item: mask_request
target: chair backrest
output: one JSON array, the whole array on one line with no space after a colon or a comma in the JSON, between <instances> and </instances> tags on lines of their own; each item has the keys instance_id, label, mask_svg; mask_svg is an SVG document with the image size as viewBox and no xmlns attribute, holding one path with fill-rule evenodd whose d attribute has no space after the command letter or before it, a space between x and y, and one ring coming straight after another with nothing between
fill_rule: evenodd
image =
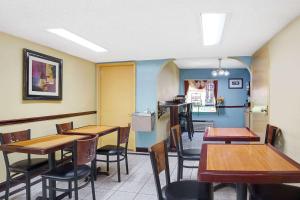
<instances>
[{"instance_id":1,"label":"chair backrest","mask_svg":"<svg viewBox=\"0 0 300 200\"><path fill-rule=\"evenodd\" d=\"M5 133L0 133L0 140L1 144L10 144L15 142L29 140L31 137L31 130L29 129L27 130L19 131L15 132ZM8 155L12 152L1 151L3 152L4 162L5 160L6 170L8 174L9 172L9 167L10 165ZM30 154L27 154L27 159L30 160Z\"/></svg>"},{"instance_id":2,"label":"chair backrest","mask_svg":"<svg viewBox=\"0 0 300 200\"><path fill-rule=\"evenodd\" d=\"M169 167L168 156L166 140L161 142L156 144L151 147L150 148L150 156L153 172L154 177L157 191L158 199L161 200L163 199L161 186L160 182L159 175L162 171L165 171L166 183L167 186L170 182L170 176Z\"/></svg>"},{"instance_id":3,"label":"chair backrest","mask_svg":"<svg viewBox=\"0 0 300 200\"><path fill-rule=\"evenodd\" d=\"M120 127L119 133L118 136L118 147L121 144L126 144L127 147L127 145L129 140L130 128L131 127L130 122L127 127Z\"/></svg>"},{"instance_id":4,"label":"chair backrest","mask_svg":"<svg viewBox=\"0 0 300 200\"><path fill-rule=\"evenodd\" d=\"M278 127L270 125L271 124L267 124L266 131L265 140L265 144L269 144L274 145L275 143L276 135L279 129Z\"/></svg>"},{"instance_id":5,"label":"chair backrest","mask_svg":"<svg viewBox=\"0 0 300 200\"><path fill-rule=\"evenodd\" d=\"M66 131L74 129L73 128L73 122L66 122L68 123L56 124L57 133L59 134L62 134Z\"/></svg>"},{"instance_id":6,"label":"chair backrest","mask_svg":"<svg viewBox=\"0 0 300 200\"><path fill-rule=\"evenodd\" d=\"M182 155L183 149L182 135L180 125L177 124L177 125L171 127L171 132L174 144L175 144L178 156L181 155Z\"/></svg>"},{"instance_id":7,"label":"chair backrest","mask_svg":"<svg viewBox=\"0 0 300 200\"><path fill-rule=\"evenodd\" d=\"M86 164L95 160L96 155L96 151L98 140L98 135L88 139L78 140L74 142L73 150L75 151L72 151L77 153L74 156L74 160L76 160L76 165L82 165Z\"/></svg>"},{"instance_id":8,"label":"chair backrest","mask_svg":"<svg viewBox=\"0 0 300 200\"><path fill-rule=\"evenodd\" d=\"M0 140L1 144L8 144L20 141L29 140L30 138L30 129L27 130L14 132L6 133L0 133Z\"/></svg>"}]
</instances>

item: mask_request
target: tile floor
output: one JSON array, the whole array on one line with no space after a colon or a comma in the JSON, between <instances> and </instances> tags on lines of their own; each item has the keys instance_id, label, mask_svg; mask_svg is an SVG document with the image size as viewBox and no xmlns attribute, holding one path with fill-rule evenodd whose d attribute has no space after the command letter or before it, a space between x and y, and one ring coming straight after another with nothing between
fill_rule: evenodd
<instances>
[{"instance_id":1,"label":"tile floor","mask_svg":"<svg viewBox=\"0 0 300 200\"><path fill-rule=\"evenodd\" d=\"M124 162L121 166L121 183L117 183L117 175L116 166L113 162L110 167L110 176L98 176L95 186L96 192L96 199L99 200L157 200L156 192L149 155L139 155L129 154L129 167L130 171L129 176L125 174ZM234 188L226 187L214 193L214 200L232 200L236 199ZM170 157L169 160L170 165L171 181L176 180L177 170L177 161L176 157ZM201 142L202 134L200 133L195 133L195 137L191 143L185 136L184 141L185 146L198 147ZM91 190L90 186L88 186L80 190L79 195L80 199L85 200L91 200L92 198ZM196 179L197 175L197 169L188 169L184 168L184 179ZM41 184L39 184L32 186L32 199L35 199L36 197L41 195ZM19 193L14 195L9 199L16 200L21 200L25 199L25 190ZM194 162L190 165L198 165L198 162ZM161 181L163 181L163 176L161 176ZM0 194L1 197L4 194Z\"/></svg>"}]
</instances>

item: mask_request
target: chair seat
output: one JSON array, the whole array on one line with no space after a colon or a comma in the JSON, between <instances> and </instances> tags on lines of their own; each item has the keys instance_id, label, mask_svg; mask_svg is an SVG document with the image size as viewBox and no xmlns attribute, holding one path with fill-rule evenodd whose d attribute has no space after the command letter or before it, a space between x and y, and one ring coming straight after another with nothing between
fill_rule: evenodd
<instances>
[{"instance_id":1,"label":"chair seat","mask_svg":"<svg viewBox=\"0 0 300 200\"><path fill-rule=\"evenodd\" d=\"M74 178L74 168L73 163L69 162L54 169L42 175L43 177L56 179L63 180L69 180ZM91 170L90 166L86 165L80 165L79 167L78 165L77 171L78 179L84 178L90 174Z\"/></svg>"},{"instance_id":2,"label":"chair seat","mask_svg":"<svg viewBox=\"0 0 300 200\"><path fill-rule=\"evenodd\" d=\"M44 158L31 158L30 160L26 159L18 161L10 165L10 168L12 171L25 172L36 170L40 168L45 167L48 165L48 159Z\"/></svg>"},{"instance_id":3,"label":"chair seat","mask_svg":"<svg viewBox=\"0 0 300 200\"><path fill-rule=\"evenodd\" d=\"M198 155L196 156L200 155L201 151L201 149L196 149L193 148L189 149L184 149L183 151L183 155Z\"/></svg>"},{"instance_id":4,"label":"chair seat","mask_svg":"<svg viewBox=\"0 0 300 200\"><path fill-rule=\"evenodd\" d=\"M121 147L121 145L118 150L117 147L118 146L112 145L107 145L102 147L98 149L97 149L96 153L102 155L112 155L123 154L121 153L125 152L125 147Z\"/></svg>"},{"instance_id":5,"label":"chair seat","mask_svg":"<svg viewBox=\"0 0 300 200\"><path fill-rule=\"evenodd\" d=\"M300 200L300 187L282 184L253 184L255 185L250 185L251 198L249 199L254 200L282 200L286 199L287 200Z\"/></svg>"},{"instance_id":6,"label":"chair seat","mask_svg":"<svg viewBox=\"0 0 300 200\"><path fill-rule=\"evenodd\" d=\"M169 200L211 200L213 195L212 194L212 189L211 184L207 183L201 183L196 181L187 181L173 182L166 186L162 189L164 197Z\"/></svg>"},{"instance_id":7,"label":"chair seat","mask_svg":"<svg viewBox=\"0 0 300 200\"><path fill-rule=\"evenodd\" d=\"M200 153L201 149L184 149L182 154L182 158L185 160L192 160L199 161L200 159Z\"/></svg>"}]
</instances>

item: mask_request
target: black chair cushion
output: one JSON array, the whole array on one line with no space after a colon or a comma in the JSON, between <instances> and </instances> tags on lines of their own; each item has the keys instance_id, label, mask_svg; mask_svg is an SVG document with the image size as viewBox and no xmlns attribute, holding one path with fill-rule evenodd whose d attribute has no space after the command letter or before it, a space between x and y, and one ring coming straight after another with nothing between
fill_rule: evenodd
<instances>
[{"instance_id":1,"label":"black chair cushion","mask_svg":"<svg viewBox=\"0 0 300 200\"><path fill-rule=\"evenodd\" d=\"M196 181L192 181L188 180L188 181L173 182L166 186L162 189L164 194L162 195L164 196L169 200L211 200L213 199L212 190L211 184L207 183L201 183Z\"/></svg>"},{"instance_id":2,"label":"black chair cushion","mask_svg":"<svg viewBox=\"0 0 300 200\"><path fill-rule=\"evenodd\" d=\"M10 165L10 168L12 171L25 172L31 171L39 169L43 167L47 167L48 163L48 159L44 158L31 158L30 160L26 159L18 161Z\"/></svg>"},{"instance_id":3,"label":"black chair cushion","mask_svg":"<svg viewBox=\"0 0 300 200\"><path fill-rule=\"evenodd\" d=\"M300 187L282 184L256 184L254 185L250 185L250 199L253 200L300 200Z\"/></svg>"},{"instance_id":4,"label":"black chair cushion","mask_svg":"<svg viewBox=\"0 0 300 200\"><path fill-rule=\"evenodd\" d=\"M196 149L190 148L192 149L184 149L183 151L183 155L194 155L199 156L201 152L201 149Z\"/></svg>"},{"instance_id":5,"label":"black chair cushion","mask_svg":"<svg viewBox=\"0 0 300 200\"><path fill-rule=\"evenodd\" d=\"M200 155L201 149L184 149L182 154L182 158L185 160L190 160L199 161L200 159Z\"/></svg>"},{"instance_id":6,"label":"black chair cushion","mask_svg":"<svg viewBox=\"0 0 300 200\"><path fill-rule=\"evenodd\" d=\"M64 164L42 175L43 176L47 178L50 178L62 180L69 180L74 178L74 168L73 163L69 162L69 163ZM77 169L77 175L79 179L83 178L89 175L91 171L91 170L90 166L84 165L79 165Z\"/></svg>"},{"instance_id":7,"label":"black chair cushion","mask_svg":"<svg viewBox=\"0 0 300 200\"><path fill-rule=\"evenodd\" d=\"M123 154L121 153L125 152L125 147L122 147L120 146L118 151L117 146L113 145L106 145L102 147L98 149L97 149L96 153L102 155L112 155Z\"/></svg>"}]
</instances>

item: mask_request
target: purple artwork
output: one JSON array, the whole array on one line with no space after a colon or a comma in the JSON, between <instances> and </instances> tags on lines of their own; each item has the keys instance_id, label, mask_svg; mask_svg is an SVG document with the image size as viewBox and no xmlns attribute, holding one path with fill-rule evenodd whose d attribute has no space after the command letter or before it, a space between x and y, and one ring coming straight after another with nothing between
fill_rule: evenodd
<instances>
[{"instance_id":1,"label":"purple artwork","mask_svg":"<svg viewBox=\"0 0 300 200\"><path fill-rule=\"evenodd\" d=\"M48 64L41 62L33 60L32 63L32 91L51 92L56 92L56 66L54 65Z\"/></svg>"}]
</instances>

